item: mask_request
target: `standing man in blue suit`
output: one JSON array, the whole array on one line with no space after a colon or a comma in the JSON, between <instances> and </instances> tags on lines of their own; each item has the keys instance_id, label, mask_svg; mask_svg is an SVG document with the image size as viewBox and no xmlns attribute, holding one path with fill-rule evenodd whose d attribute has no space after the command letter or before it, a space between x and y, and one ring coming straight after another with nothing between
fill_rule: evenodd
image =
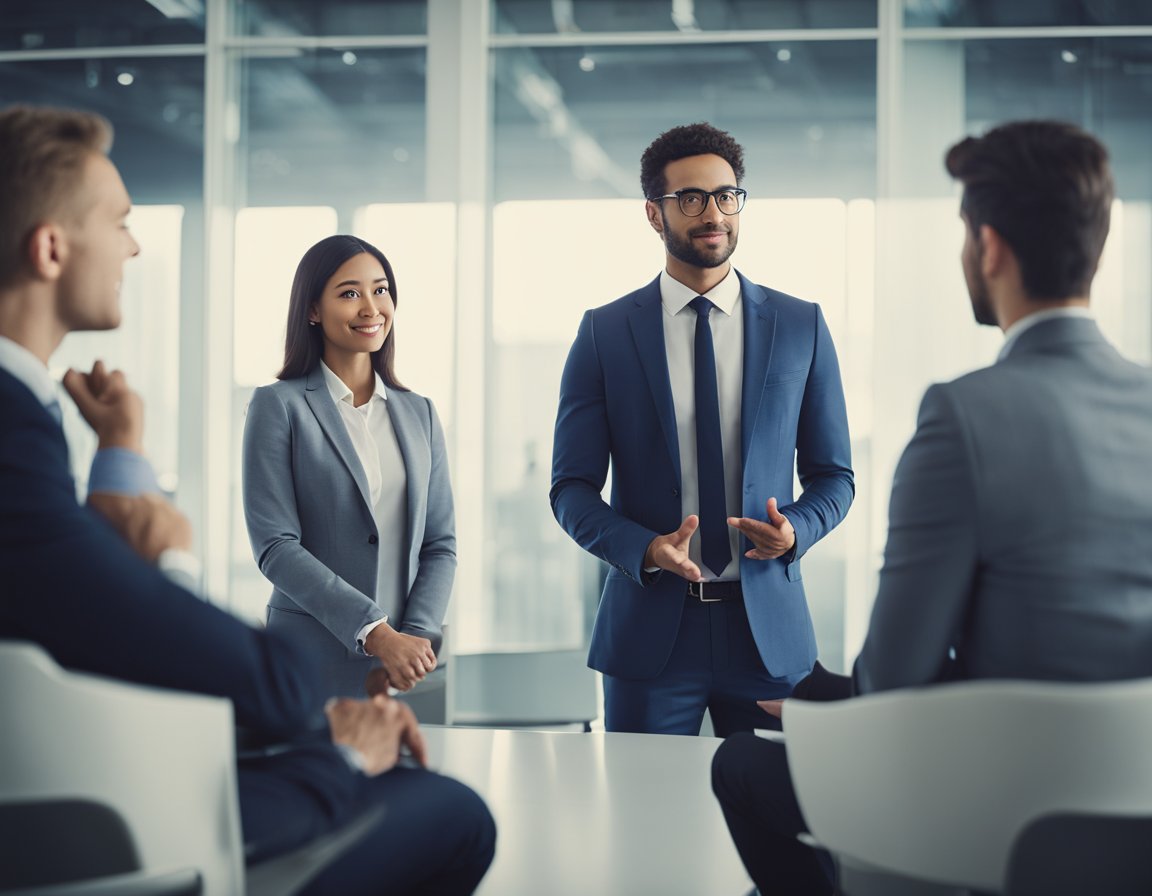
<instances>
[{"instance_id":1,"label":"standing man in blue suit","mask_svg":"<svg viewBox=\"0 0 1152 896\"><path fill-rule=\"evenodd\" d=\"M658 137L642 155L641 176L648 222L665 245L665 268L653 282L584 316L563 373L554 442L551 504L559 522L579 545L610 565L592 637L589 666L603 672L607 730L696 735L707 708L719 735L766 725L755 700L785 695L814 666L816 643L799 570L802 555L844 518L854 494L844 397L833 342L818 306L750 282L731 268L745 198L743 150L729 134L703 123L673 128ZM609 504L600 496L611 463L613 485ZM804 491L792 497L796 472Z\"/></svg>"}]
</instances>

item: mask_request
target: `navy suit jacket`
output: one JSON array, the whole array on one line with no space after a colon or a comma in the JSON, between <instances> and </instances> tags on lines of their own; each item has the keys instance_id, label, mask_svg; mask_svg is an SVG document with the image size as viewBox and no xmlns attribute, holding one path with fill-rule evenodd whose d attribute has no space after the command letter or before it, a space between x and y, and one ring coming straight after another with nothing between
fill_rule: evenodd
<instances>
[{"instance_id":1,"label":"navy suit jacket","mask_svg":"<svg viewBox=\"0 0 1152 896\"><path fill-rule=\"evenodd\" d=\"M302 743L298 749L270 760L286 776L305 773L322 797L324 818L337 818L355 806L357 779L324 732L308 730L323 696L316 691L309 661L277 637L252 628L183 589L136 555L101 517L78 503L62 429L22 382L0 368L0 408L4 409L0 438L0 638L24 639L40 644L64 667L142 684L225 697L232 701L237 721L257 743L291 739ZM282 826L273 819L252 818L242 797L246 837L257 854L277 848Z\"/></svg>"},{"instance_id":2,"label":"navy suit jacket","mask_svg":"<svg viewBox=\"0 0 1152 896\"><path fill-rule=\"evenodd\" d=\"M136 683L229 698L238 722L254 742L291 741L291 748L241 756L237 773L241 818L248 860L253 862L296 846L332 829L369 805L387 804L389 813L371 844L371 858L363 848L350 851L324 872L340 892L364 892L399 881L432 880L445 867L460 860L459 844L467 842L479 858L468 858L469 870L481 875L488 859L480 854L491 824L483 805L462 786L432 773L402 770L370 778L354 771L331 741L329 731L309 728L323 699L311 660L273 632L255 629L179 587L133 552L101 517L78 503L68 464L68 449L60 427L24 384L0 368L0 636L40 643L62 666ZM431 817L444 836L414 843L405 831L427 829Z\"/></svg>"},{"instance_id":3,"label":"navy suit jacket","mask_svg":"<svg viewBox=\"0 0 1152 896\"><path fill-rule=\"evenodd\" d=\"M238 722L276 735L299 732L321 699L307 679L306 665L293 650L184 590L134 553L101 517L78 503L75 484L69 472L67 444L60 426L21 382L0 368L0 405L3 409L3 431L0 437L0 637L26 639L41 644L64 666L134 682L225 697L234 701Z\"/></svg>"},{"instance_id":4,"label":"navy suit jacket","mask_svg":"<svg viewBox=\"0 0 1152 896\"><path fill-rule=\"evenodd\" d=\"M665 572L652 577L643 573L643 555L654 537L674 531L682 523L681 472L675 415L664 341L659 277L646 286L584 316L564 370L555 432L551 500L556 519L578 544L610 565L593 633L588 664L601 671L621 678L644 679L658 675L670 655L678 631L686 587L683 579ZM813 668L816 644L800 573L800 557L843 519L855 495L845 403L834 346L818 306L754 284L740 276L744 333L744 362L741 405L743 516L764 520L767 499L773 496L796 530L795 552L772 561L739 560L748 619L764 664L772 676L796 679ZM613 491L607 504L601 496L611 462ZM803 490L798 500L792 494L797 473Z\"/></svg>"}]
</instances>

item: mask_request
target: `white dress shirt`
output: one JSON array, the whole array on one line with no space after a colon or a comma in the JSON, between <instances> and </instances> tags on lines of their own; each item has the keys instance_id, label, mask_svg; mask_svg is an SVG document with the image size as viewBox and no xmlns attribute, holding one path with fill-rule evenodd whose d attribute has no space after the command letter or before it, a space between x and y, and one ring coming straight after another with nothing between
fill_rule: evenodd
<instances>
[{"instance_id":1,"label":"white dress shirt","mask_svg":"<svg viewBox=\"0 0 1152 896\"><path fill-rule=\"evenodd\" d=\"M377 581L375 599L385 616L359 629L356 647L362 654L364 640L373 629L393 618L402 617L406 594L401 581L407 505L406 471L388 409L386 388L379 376L375 375L375 390L368 402L356 408L352 390L321 361L321 370L330 394L335 402L366 476L378 538Z\"/></svg>"},{"instance_id":2,"label":"white dress shirt","mask_svg":"<svg viewBox=\"0 0 1152 896\"><path fill-rule=\"evenodd\" d=\"M729 516L742 516L741 488L742 483L741 406L743 358L743 321L739 280L733 268L724 279L704 295L716 306L709 315L717 367L717 380L725 481L726 511ZM694 345L697 313L688 305L698 294L663 271L660 277L665 347L675 412L680 456L682 515L699 514L700 507L696 447ZM706 580L733 580L739 578L740 534L729 527L731 559L725 570L711 570L702 562L699 532L694 535L689 546L689 556L701 569Z\"/></svg>"}]
</instances>

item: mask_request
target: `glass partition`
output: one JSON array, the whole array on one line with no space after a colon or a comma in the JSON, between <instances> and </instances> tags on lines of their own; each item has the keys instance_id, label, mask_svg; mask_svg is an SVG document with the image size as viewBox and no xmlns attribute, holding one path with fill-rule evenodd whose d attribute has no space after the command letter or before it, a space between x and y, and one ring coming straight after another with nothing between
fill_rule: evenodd
<instances>
[{"instance_id":1,"label":"glass partition","mask_svg":"<svg viewBox=\"0 0 1152 896\"><path fill-rule=\"evenodd\" d=\"M22 51L35 52L48 50L153 45L202 44L205 38L205 0L114 0L59 2L11 2L3 4L3 14L0 18L0 51Z\"/></svg>"},{"instance_id":2,"label":"glass partition","mask_svg":"<svg viewBox=\"0 0 1152 896\"><path fill-rule=\"evenodd\" d=\"M194 515L215 599L257 619L269 592L251 557L241 513L239 443L247 398L279 367L288 284L303 249L328 232L359 232L392 257L400 285L397 372L414 389L433 398L445 424L461 516L454 644L464 651L583 650L604 569L556 526L546 499L559 373L582 311L610 300L656 276L663 252L643 220L638 157L655 135L674 125L704 119L728 130L745 146L749 195L735 264L753 279L822 304L840 356L852 432L858 499L848 518L806 561L805 573L824 664L846 669L864 634L885 538L890 476L927 384L991 362L1000 342L996 332L973 324L958 262L957 192L940 164L944 150L962 136L1015 117L1052 116L1082 124L1111 149L1119 195L1093 304L1104 328L1133 359L1152 361L1152 11L1142 0L981 2L977 0L640 0L631 4L601 0L330 0L58 0L5 5L0 22L0 100L93 108L111 119L118 133L113 154L137 206L131 222L144 252L125 269L123 330L69 338L55 363L85 366L101 354L147 392L149 445L165 484ZM82 468L83 428L73 419Z\"/></svg>"},{"instance_id":3,"label":"glass partition","mask_svg":"<svg viewBox=\"0 0 1152 896\"><path fill-rule=\"evenodd\" d=\"M500 33L549 34L632 32L639 31L681 33L767 29L792 29L871 28L877 25L877 4L865 0L774 0L635 0L614 3L609 0L568 0L546 3L535 0L495 0L495 30Z\"/></svg>"},{"instance_id":4,"label":"glass partition","mask_svg":"<svg viewBox=\"0 0 1152 896\"><path fill-rule=\"evenodd\" d=\"M909 28L922 27L968 28L977 27L1034 27L1127 26L1152 24L1152 7L1144 0L1108 0L1104 2L1066 2L1062 0L1013 0L1009 2L987 2L981 0L904 0L904 23Z\"/></svg>"},{"instance_id":5,"label":"glass partition","mask_svg":"<svg viewBox=\"0 0 1152 896\"><path fill-rule=\"evenodd\" d=\"M417 35L427 33L427 0L323 0L234 0L233 24L239 34L271 38L345 35Z\"/></svg>"}]
</instances>

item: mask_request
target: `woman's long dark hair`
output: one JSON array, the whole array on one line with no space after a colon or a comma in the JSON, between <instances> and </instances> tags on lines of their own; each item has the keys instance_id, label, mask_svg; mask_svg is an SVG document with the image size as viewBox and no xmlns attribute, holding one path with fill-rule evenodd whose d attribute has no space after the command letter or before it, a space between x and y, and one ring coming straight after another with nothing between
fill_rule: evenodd
<instances>
[{"instance_id":1,"label":"woman's long dark hair","mask_svg":"<svg viewBox=\"0 0 1152 896\"><path fill-rule=\"evenodd\" d=\"M321 327L309 325L309 316L312 308L318 301L327 282L346 261L362 253L369 253L381 263L389 284L388 289L394 308L397 304L397 285L390 263L380 250L365 241L351 235L336 235L321 240L306 252L297 267L291 289L287 324L284 363L276 379L284 380L303 376L317 367L323 355L323 335ZM403 391L409 391L396 377L394 370L395 342L395 322L380 348L371 354L372 367L388 387Z\"/></svg>"}]
</instances>

